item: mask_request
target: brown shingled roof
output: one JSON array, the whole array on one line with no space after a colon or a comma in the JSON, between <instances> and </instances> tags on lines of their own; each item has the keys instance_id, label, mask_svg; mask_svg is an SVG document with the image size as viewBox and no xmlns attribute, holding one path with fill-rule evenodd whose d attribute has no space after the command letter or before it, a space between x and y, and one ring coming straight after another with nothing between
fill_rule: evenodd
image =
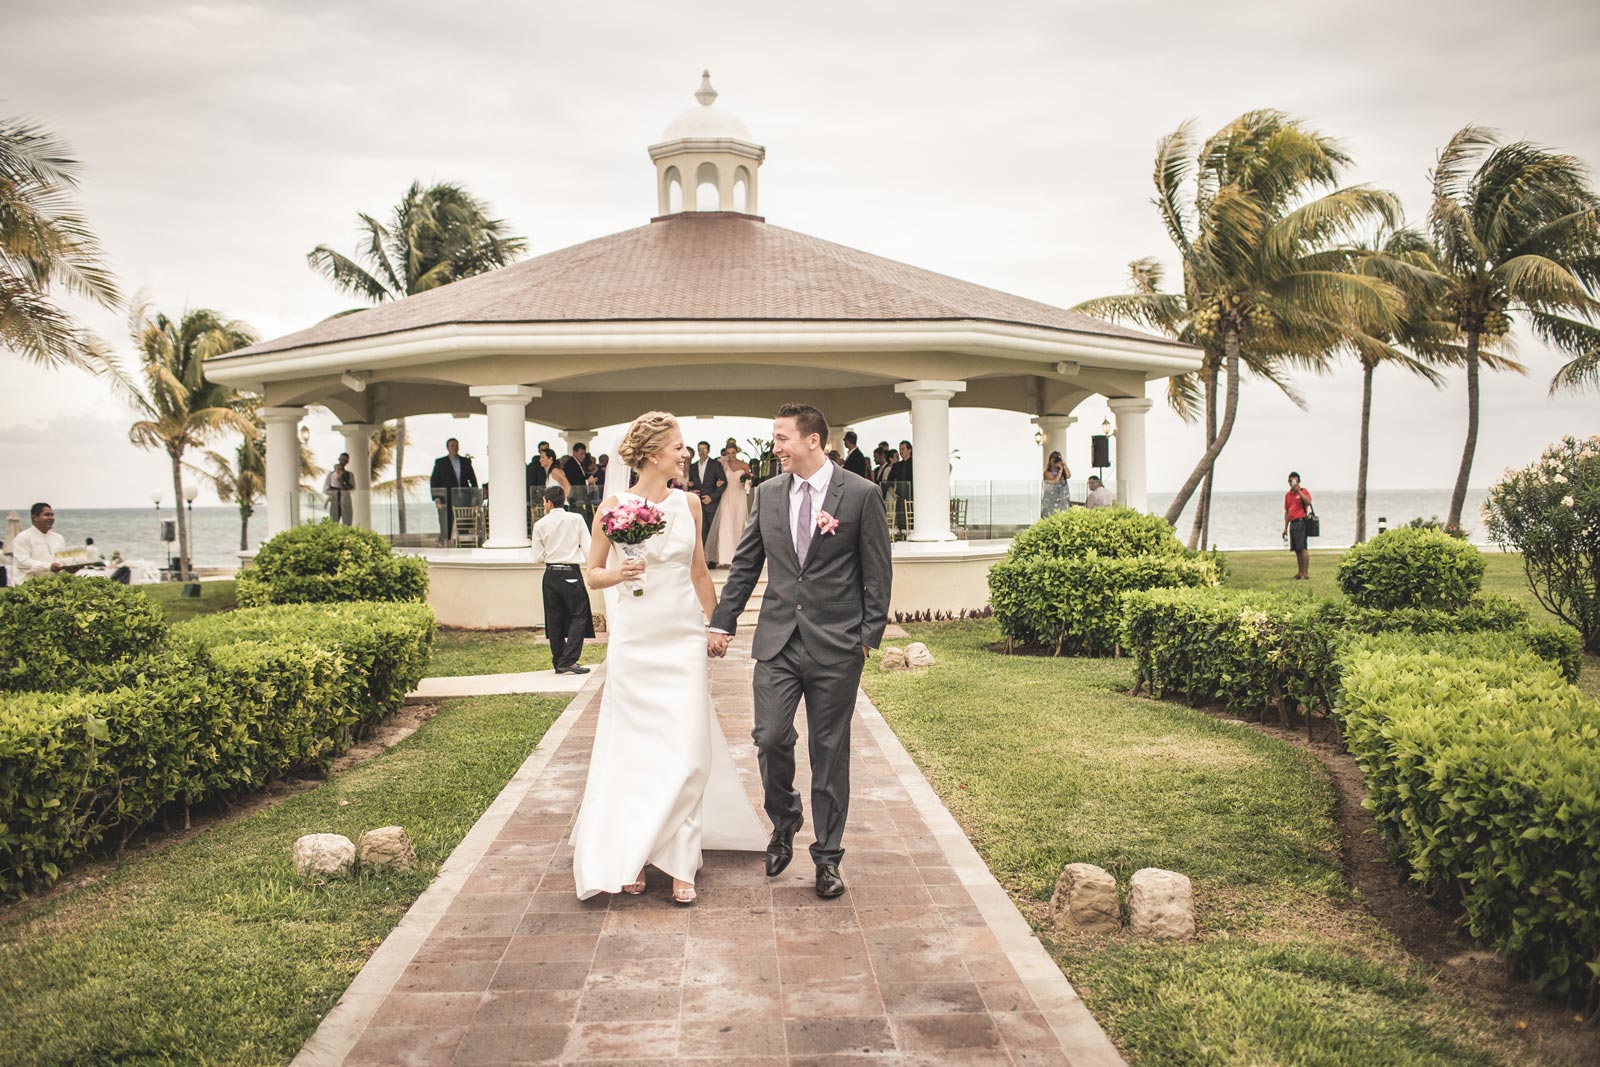
<instances>
[{"instance_id":1,"label":"brown shingled roof","mask_svg":"<svg viewBox=\"0 0 1600 1067\"><path fill-rule=\"evenodd\" d=\"M772 225L751 216L722 213L685 213L550 253L368 310L324 321L308 329L229 354L229 359L452 324L662 321L881 321L980 320L1178 345L1166 339L922 269Z\"/></svg>"}]
</instances>

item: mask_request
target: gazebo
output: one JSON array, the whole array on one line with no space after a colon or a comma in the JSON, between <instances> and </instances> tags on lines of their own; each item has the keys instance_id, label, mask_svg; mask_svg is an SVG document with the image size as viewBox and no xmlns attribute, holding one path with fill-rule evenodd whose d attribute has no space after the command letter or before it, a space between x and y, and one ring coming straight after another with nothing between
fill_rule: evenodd
<instances>
[{"instance_id":1,"label":"gazebo","mask_svg":"<svg viewBox=\"0 0 1600 1067\"><path fill-rule=\"evenodd\" d=\"M1192 347L774 226L759 213L759 175L765 152L738 118L719 107L707 73L690 106L648 150L655 165L656 216L644 224L208 360L209 377L262 395L267 433L268 532L277 534L295 521L299 423L310 404L333 410L352 456L366 456L371 433L385 420L422 414L488 412L488 536L481 549L429 555L441 621L465 625L526 625L538 621L537 571L527 550L527 421L557 427L570 442L658 407L699 416L763 416L793 398L815 403L837 428L908 407L918 457L947 457L951 405L1019 411L1033 415L1044 455L1060 447L1074 409L1090 396L1103 395L1116 418L1115 486L1120 504L1145 509L1145 383L1198 368L1201 354ZM949 523L950 479L945 463L914 464L914 514L908 540L897 544L896 610L971 608L987 600L983 574L1005 546L956 542ZM355 463L355 521L370 526L370 488L366 464Z\"/></svg>"}]
</instances>

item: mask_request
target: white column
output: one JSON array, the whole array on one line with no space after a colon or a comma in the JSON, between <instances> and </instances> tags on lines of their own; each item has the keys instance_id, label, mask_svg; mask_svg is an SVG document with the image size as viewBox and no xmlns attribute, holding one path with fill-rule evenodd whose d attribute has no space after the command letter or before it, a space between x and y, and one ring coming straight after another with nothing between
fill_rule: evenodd
<instances>
[{"instance_id":1,"label":"white column","mask_svg":"<svg viewBox=\"0 0 1600 1067\"><path fill-rule=\"evenodd\" d=\"M299 425L306 412L305 407L266 407L261 410L266 439L266 478L265 493L267 500L268 524L267 537L272 537L289 529L294 523L296 497L299 489Z\"/></svg>"},{"instance_id":2,"label":"white column","mask_svg":"<svg viewBox=\"0 0 1600 1067\"><path fill-rule=\"evenodd\" d=\"M909 536L910 541L955 541L949 525L950 480L949 475L950 438L949 421L949 402L957 394L966 391L966 383L959 381L925 381L897 383L895 391L906 396L911 404L913 459L913 528Z\"/></svg>"},{"instance_id":3,"label":"white column","mask_svg":"<svg viewBox=\"0 0 1600 1067\"><path fill-rule=\"evenodd\" d=\"M1041 459L1039 469L1042 476L1052 452L1060 450L1065 460L1066 456L1065 436L1067 429L1078 421L1075 416L1065 415L1041 415L1030 420L1040 431ZM1069 470L1072 465L1068 462Z\"/></svg>"},{"instance_id":4,"label":"white column","mask_svg":"<svg viewBox=\"0 0 1600 1067\"><path fill-rule=\"evenodd\" d=\"M1133 398L1110 398L1107 404L1116 417L1114 472L1118 504L1142 512L1147 511L1147 460L1145 426L1145 415L1153 408L1153 401L1143 397Z\"/></svg>"},{"instance_id":5,"label":"white column","mask_svg":"<svg viewBox=\"0 0 1600 1067\"><path fill-rule=\"evenodd\" d=\"M485 404L488 414L489 537L484 543L485 548L519 548L531 545L526 533L528 519L526 484L526 408L531 399L542 396L542 390L531 385L471 386L469 394Z\"/></svg>"},{"instance_id":6,"label":"white column","mask_svg":"<svg viewBox=\"0 0 1600 1067\"><path fill-rule=\"evenodd\" d=\"M344 423L334 427L345 439L345 450L350 456L354 487L351 502L353 506L353 525L368 529L372 527L371 439L377 424L365 423Z\"/></svg>"},{"instance_id":7,"label":"white column","mask_svg":"<svg viewBox=\"0 0 1600 1067\"><path fill-rule=\"evenodd\" d=\"M563 443L565 455L571 456L574 444L584 444L593 455L594 450L594 441L600 431L596 429L566 429L558 431L558 436Z\"/></svg>"}]
</instances>

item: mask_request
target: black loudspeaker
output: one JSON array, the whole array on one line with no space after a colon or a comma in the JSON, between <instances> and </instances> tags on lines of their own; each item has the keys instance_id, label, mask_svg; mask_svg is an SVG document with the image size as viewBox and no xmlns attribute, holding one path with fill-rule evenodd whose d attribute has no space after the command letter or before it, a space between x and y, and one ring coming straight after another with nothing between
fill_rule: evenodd
<instances>
[{"instance_id":1,"label":"black loudspeaker","mask_svg":"<svg viewBox=\"0 0 1600 1067\"><path fill-rule=\"evenodd\" d=\"M1090 466L1097 468L1103 468L1111 466L1109 447L1109 437L1105 435L1092 435L1091 443L1092 460Z\"/></svg>"},{"instance_id":2,"label":"black loudspeaker","mask_svg":"<svg viewBox=\"0 0 1600 1067\"><path fill-rule=\"evenodd\" d=\"M163 519L160 524L161 540L169 543L177 540L176 525L175 520Z\"/></svg>"}]
</instances>

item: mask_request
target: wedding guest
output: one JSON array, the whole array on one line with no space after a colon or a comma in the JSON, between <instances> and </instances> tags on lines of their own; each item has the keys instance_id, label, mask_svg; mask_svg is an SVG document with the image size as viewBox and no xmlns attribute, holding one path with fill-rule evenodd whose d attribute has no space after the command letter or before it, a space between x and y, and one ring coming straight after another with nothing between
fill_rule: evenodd
<instances>
[{"instance_id":1,"label":"wedding guest","mask_svg":"<svg viewBox=\"0 0 1600 1067\"><path fill-rule=\"evenodd\" d=\"M914 479L912 445L908 440L902 440L899 445L898 457L892 465L888 479L888 484L896 499L894 525L896 530L907 530L909 524L906 503L914 498Z\"/></svg>"},{"instance_id":2,"label":"wedding guest","mask_svg":"<svg viewBox=\"0 0 1600 1067\"><path fill-rule=\"evenodd\" d=\"M1061 510L1069 505L1068 486L1070 471L1066 466L1062 454L1058 451L1052 451L1044 469L1041 515L1046 516Z\"/></svg>"},{"instance_id":3,"label":"wedding guest","mask_svg":"<svg viewBox=\"0 0 1600 1067\"><path fill-rule=\"evenodd\" d=\"M354 488L353 474L347 469L351 459L348 453L341 453L333 468L325 479L324 490L327 496L328 517L334 521L349 525L353 523L353 506L349 494Z\"/></svg>"},{"instance_id":4,"label":"wedding guest","mask_svg":"<svg viewBox=\"0 0 1600 1067\"><path fill-rule=\"evenodd\" d=\"M584 467L584 462L587 457L587 446L583 443L572 444L571 454L561 461L561 467L568 480L570 486L584 486L587 482L587 474ZM569 491L569 498L573 495Z\"/></svg>"},{"instance_id":5,"label":"wedding guest","mask_svg":"<svg viewBox=\"0 0 1600 1067\"><path fill-rule=\"evenodd\" d=\"M562 488L564 500L571 489L571 483L563 467L558 463L554 452L547 448L538 457L546 482L546 488L555 487Z\"/></svg>"},{"instance_id":6,"label":"wedding guest","mask_svg":"<svg viewBox=\"0 0 1600 1067\"><path fill-rule=\"evenodd\" d=\"M843 439L845 450L843 465L845 470L864 478L869 478L867 459L858 447L858 435L852 430L845 433Z\"/></svg>"},{"instance_id":7,"label":"wedding guest","mask_svg":"<svg viewBox=\"0 0 1600 1067\"><path fill-rule=\"evenodd\" d=\"M579 665L584 640L595 636L587 589L583 580L583 566L587 559L591 541L590 525L579 515L564 509L565 491L558 485L550 485L543 492L544 516L533 526L532 545L534 562L546 563L542 591L546 634L550 644L554 672L562 674L588 674L590 669Z\"/></svg>"},{"instance_id":8,"label":"wedding guest","mask_svg":"<svg viewBox=\"0 0 1600 1067\"><path fill-rule=\"evenodd\" d=\"M538 499L533 490L542 490L546 484L545 470L541 460L543 453L549 450L549 443L545 441L540 441L537 446L535 452L527 465L527 485L530 491L529 496L530 500Z\"/></svg>"},{"instance_id":9,"label":"wedding guest","mask_svg":"<svg viewBox=\"0 0 1600 1067\"><path fill-rule=\"evenodd\" d=\"M1091 475L1088 480L1089 491L1085 500L1085 506L1089 508L1101 508L1114 506L1115 500L1111 490L1104 485L1099 477Z\"/></svg>"},{"instance_id":10,"label":"wedding guest","mask_svg":"<svg viewBox=\"0 0 1600 1067\"><path fill-rule=\"evenodd\" d=\"M1284 522L1283 536L1296 556L1297 572L1294 580L1309 580L1309 555L1306 524L1306 520L1311 504L1311 493L1302 486L1298 472L1291 472L1288 477L1288 489L1285 495Z\"/></svg>"},{"instance_id":11,"label":"wedding guest","mask_svg":"<svg viewBox=\"0 0 1600 1067\"><path fill-rule=\"evenodd\" d=\"M687 487L689 491L698 495L702 503L702 542L708 542L715 527L716 512L727 484L727 476L720 462L711 456L709 441L699 441L696 457L690 461L687 476Z\"/></svg>"},{"instance_id":12,"label":"wedding guest","mask_svg":"<svg viewBox=\"0 0 1600 1067\"><path fill-rule=\"evenodd\" d=\"M93 537L85 537L85 544L87 565L92 566L103 564L103 557L100 551L96 546L95 541Z\"/></svg>"},{"instance_id":13,"label":"wedding guest","mask_svg":"<svg viewBox=\"0 0 1600 1067\"><path fill-rule=\"evenodd\" d=\"M719 501L713 533L705 542L705 550L708 566L723 567L729 566L749 515L749 487L751 480L750 465L739 458L736 444L727 444L720 457L728 484Z\"/></svg>"},{"instance_id":14,"label":"wedding guest","mask_svg":"<svg viewBox=\"0 0 1600 1067\"><path fill-rule=\"evenodd\" d=\"M51 573L76 573L84 564L63 565L55 560L56 555L66 549L65 537L54 531L55 514L51 504L41 502L33 504L30 510L31 526L20 531L11 547L14 584L19 585L32 578Z\"/></svg>"},{"instance_id":15,"label":"wedding guest","mask_svg":"<svg viewBox=\"0 0 1600 1067\"><path fill-rule=\"evenodd\" d=\"M106 564L110 580L126 585L131 583L131 569L125 562L120 550L114 550Z\"/></svg>"},{"instance_id":16,"label":"wedding guest","mask_svg":"<svg viewBox=\"0 0 1600 1067\"><path fill-rule=\"evenodd\" d=\"M452 536L454 507L461 502L457 494L460 490L470 488L476 489L479 485L470 457L460 455L459 440L453 437L446 441L447 454L436 459L430 478L430 491L439 515L440 524L439 545L446 545Z\"/></svg>"}]
</instances>

